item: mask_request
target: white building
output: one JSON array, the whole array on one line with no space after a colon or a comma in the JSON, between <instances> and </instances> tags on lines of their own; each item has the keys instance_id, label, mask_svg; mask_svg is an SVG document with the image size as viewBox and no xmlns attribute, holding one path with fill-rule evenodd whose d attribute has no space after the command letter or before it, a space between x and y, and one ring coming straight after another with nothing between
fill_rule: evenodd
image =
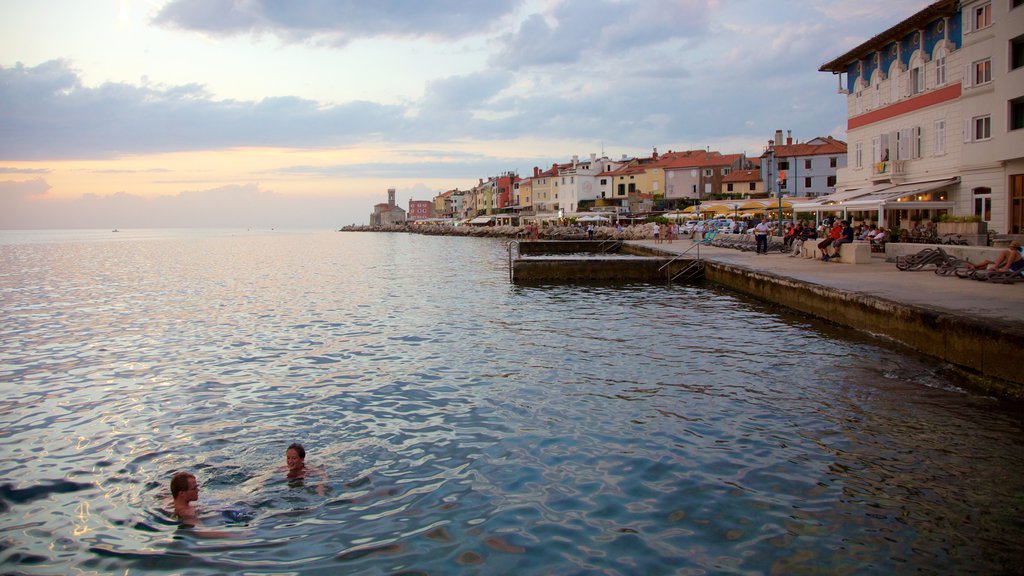
<instances>
[{"instance_id":1,"label":"white building","mask_svg":"<svg viewBox=\"0 0 1024 576\"><path fill-rule=\"evenodd\" d=\"M848 97L848 165L837 173L836 193L823 199L821 208L876 212L879 220L894 225L915 216L931 219L946 211L959 215L977 214L996 232L1021 233L1024 222L1024 131L1020 117L1024 88L1024 57L1021 46L1024 35L1023 0L938 1L819 68L839 76L840 92Z\"/></svg>"}]
</instances>

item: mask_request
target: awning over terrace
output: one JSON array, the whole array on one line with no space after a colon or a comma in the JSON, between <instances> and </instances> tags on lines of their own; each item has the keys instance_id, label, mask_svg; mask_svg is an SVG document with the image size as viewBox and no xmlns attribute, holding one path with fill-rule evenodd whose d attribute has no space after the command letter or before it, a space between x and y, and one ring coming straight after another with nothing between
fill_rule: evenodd
<instances>
[{"instance_id":1,"label":"awning over terrace","mask_svg":"<svg viewBox=\"0 0 1024 576\"><path fill-rule=\"evenodd\" d=\"M884 210L927 209L950 209L954 207L949 192L943 193L940 189L959 183L959 177L945 179L907 183L896 185L890 183L852 190L847 190L805 202L794 203L793 208L794 212L813 212L817 214L837 212L862 211L879 212L879 224L884 224Z\"/></svg>"}]
</instances>

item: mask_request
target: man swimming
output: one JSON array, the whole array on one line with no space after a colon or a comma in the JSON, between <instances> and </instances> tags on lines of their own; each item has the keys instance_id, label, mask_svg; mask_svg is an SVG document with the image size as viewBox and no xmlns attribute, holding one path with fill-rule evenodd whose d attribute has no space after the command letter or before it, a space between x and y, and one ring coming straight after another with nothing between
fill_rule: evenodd
<instances>
[{"instance_id":1,"label":"man swimming","mask_svg":"<svg viewBox=\"0 0 1024 576\"><path fill-rule=\"evenodd\" d=\"M195 506L191 503L198 500L199 494L199 486L197 480L193 474L186 472L178 472L171 479L170 488L175 513L181 522L182 527L189 528L196 528L201 526ZM212 538L218 538L231 537L229 533L217 531L198 530L193 533L199 537Z\"/></svg>"},{"instance_id":2,"label":"man swimming","mask_svg":"<svg viewBox=\"0 0 1024 576\"><path fill-rule=\"evenodd\" d=\"M196 511L192 503L198 499L199 488L197 480L193 474L186 472L179 472L173 476L170 483L170 487L175 513L184 525L195 525L197 522L197 516Z\"/></svg>"}]
</instances>

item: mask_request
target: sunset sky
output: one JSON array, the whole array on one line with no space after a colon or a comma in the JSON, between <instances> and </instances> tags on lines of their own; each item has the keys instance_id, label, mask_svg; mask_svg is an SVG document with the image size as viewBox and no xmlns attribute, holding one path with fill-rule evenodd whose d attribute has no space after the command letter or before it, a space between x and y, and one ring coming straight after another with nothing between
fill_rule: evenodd
<instances>
[{"instance_id":1,"label":"sunset sky","mask_svg":"<svg viewBox=\"0 0 1024 576\"><path fill-rule=\"evenodd\" d=\"M609 157L698 148L758 156L776 129L791 130L798 140L830 135L845 139L845 103L833 75L816 71L820 65L928 5L924 0L379 0L0 0L0 228L303 227L333 228L366 221L374 203L384 201L387 187L397 187L400 206L509 170L528 175L532 168L604 151Z\"/></svg>"}]
</instances>

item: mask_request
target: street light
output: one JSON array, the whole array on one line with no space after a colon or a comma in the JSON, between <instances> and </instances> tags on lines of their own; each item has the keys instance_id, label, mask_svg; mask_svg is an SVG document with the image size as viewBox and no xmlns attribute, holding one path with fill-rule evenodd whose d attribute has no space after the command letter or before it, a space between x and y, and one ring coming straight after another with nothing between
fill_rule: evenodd
<instances>
[{"instance_id":1,"label":"street light","mask_svg":"<svg viewBox=\"0 0 1024 576\"><path fill-rule=\"evenodd\" d=\"M779 188L777 193L778 201L778 232L780 236L784 235L782 228L782 183L785 181L781 178L777 180Z\"/></svg>"}]
</instances>

